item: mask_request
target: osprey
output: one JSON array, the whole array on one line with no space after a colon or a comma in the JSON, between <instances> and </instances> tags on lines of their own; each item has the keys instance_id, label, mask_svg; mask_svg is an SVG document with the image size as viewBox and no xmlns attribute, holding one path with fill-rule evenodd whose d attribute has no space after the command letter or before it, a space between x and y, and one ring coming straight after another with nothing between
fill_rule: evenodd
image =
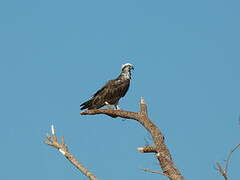
<instances>
[{"instance_id":1,"label":"osprey","mask_svg":"<svg viewBox=\"0 0 240 180\"><path fill-rule=\"evenodd\" d=\"M121 66L121 73L116 79L110 80L99 90L93 95L91 99L81 104L80 107L81 110L86 109L98 109L104 106L104 105L111 106L109 105L114 105L116 109L120 109L119 108L118 102L121 97L124 97L129 88L131 77L131 70L134 69L132 65L133 64L127 63Z\"/></svg>"}]
</instances>

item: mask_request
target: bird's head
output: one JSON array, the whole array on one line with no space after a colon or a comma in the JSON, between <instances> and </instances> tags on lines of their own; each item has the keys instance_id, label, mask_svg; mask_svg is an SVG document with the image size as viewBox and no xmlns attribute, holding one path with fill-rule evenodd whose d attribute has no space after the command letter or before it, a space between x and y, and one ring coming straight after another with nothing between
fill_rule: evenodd
<instances>
[{"instance_id":1,"label":"bird's head","mask_svg":"<svg viewBox=\"0 0 240 180\"><path fill-rule=\"evenodd\" d=\"M128 71L128 72L132 70L134 70L134 68L132 64L128 63L124 64L123 64L121 68L122 71Z\"/></svg>"}]
</instances>

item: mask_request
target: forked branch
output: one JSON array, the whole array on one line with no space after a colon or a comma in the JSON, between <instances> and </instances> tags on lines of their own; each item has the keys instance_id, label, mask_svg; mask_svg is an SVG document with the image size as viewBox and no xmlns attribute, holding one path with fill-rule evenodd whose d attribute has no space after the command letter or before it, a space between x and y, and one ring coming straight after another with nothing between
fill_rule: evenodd
<instances>
[{"instance_id":1,"label":"forked branch","mask_svg":"<svg viewBox=\"0 0 240 180\"><path fill-rule=\"evenodd\" d=\"M69 152L67 146L64 141L64 137L62 135L61 142L62 143L59 143L57 138L55 129L52 124L51 129L51 136L46 135L48 136L45 137L49 140L44 141L44 143L55 148L59 150L62 154L63 155L77 168L85 175L91 180L100 180L95 176L86 168Z\"/></svg>"},{"instance_id":2,"label":"forked branch","mask_svg":"<svg viewBox=\"0 0 240 180\"><path fill-rule=\"evenodd\" d=\"M228 180L228 170L229 164L231 157L235 150L236 151L240 146L240 144L239 144L235 146L229 153L225 162L225 166L223 169L221 165L219 165L221 164L217 162L215 165L216 165L216 168L217 170L220 174L221 175L223 176L224 180Z\"/></svg>"},{"instance_id":3,"label":"forked branch","mask_svg":"<svg viewBox=\"0 0 240 180\"><path fill-rule=\"evenodd\" d=\"M147 105L145 103L143 98L141 98L140 105L140 112L131 112L122 110L106 109L99 109L89 110L79 113L82 115L91 115L104 114L114 118L119 117L136 120L138 122L144 126L150 133L153 139L154 144L153 146L138 148L139 151L144 153L148 153L150 152L155 153L160 165L163 171L164 172L160 174L163 174L169 178L171 180L184 180L184 178L176 167L173 161L169 151L164 141L164 137L160 130L158 128L148 117L147 109Z\"/></svg>"}]
</instances>

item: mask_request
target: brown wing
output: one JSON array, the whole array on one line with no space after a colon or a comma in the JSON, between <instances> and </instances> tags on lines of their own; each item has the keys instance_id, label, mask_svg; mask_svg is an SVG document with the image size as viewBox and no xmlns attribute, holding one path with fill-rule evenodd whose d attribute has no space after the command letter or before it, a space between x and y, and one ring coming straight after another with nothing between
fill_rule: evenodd
<instances>
[{"instance_id":1,"label":"brown wing","mask_svg":"<svg viewBox=\"0 0 240 180\"><path fill-rule=\"evenodd\" d=\"M129 88L130 82L130 80L112 80L112 83L108 86L110 86L109 89L110 89L108 95L112 97L110 97L108 98L119 97L119 99L122 97L124 97Z\"/></svg>"},{"instance_id":2,"label":"brown wing","mask_svg":"<svg viewBox=\"0 0 240 180\"><path fill-rule=\"evenodd\" d=\"M96 109L100 108L105 105L105 102L107 102L110 104L117 104L120 98L124 96L129 88L130 80L123 80L117 79L115 80L111 80L106 83L101 89L96 92L90 100L80 105L80 106L84 106L80 109L87 109L85 108L92 109Z\"/></svg>"}]
</instances>

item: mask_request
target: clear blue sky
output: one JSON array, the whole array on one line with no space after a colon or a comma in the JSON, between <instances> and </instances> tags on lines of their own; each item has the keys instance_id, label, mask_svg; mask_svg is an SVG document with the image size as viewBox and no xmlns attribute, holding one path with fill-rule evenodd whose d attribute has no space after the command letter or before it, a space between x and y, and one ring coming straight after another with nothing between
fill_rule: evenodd
<instances>
[{"instance_id":1,"label":"clear blue sky","mask_svg":"<svg viewBox=\"0 0 240 180\"><path fill-rule=\"evenodd\" d=\"M108 0L92 1L74 0L70 1L44 0L40 1L24 0L20 1L10 0L0 2L0 72L1 86L0 90L1 148L0 179L6 180L25 179L45 180L86 179L56 150L42 143L52 124L56 126L58 135L64 135L70 150L80 161L101 179L129 179L148 180L167 179L159 175L151 174L140 171L139 167L160 171L156 159L150 154L137 153L137 147L152 143L149 134L137 123L129 120L113 119L102 115L96 116L79 116L79 104L87 99L108 80L116 77L119 73L121 64L129 62L135 66L131 87L125 98L120 101L122 109L137 111L140 97L144 97L149 106L149 113L151 118L163 132L168 146L177 166L186 178L197 180L208 179L215 180L222 179L214 169L213 164L225 159L230 149L240 142L240 126L238 122L240 111L240 44L239 1L214 0L190 1L130 0L112 1ZM237 180L240 176L240 152L235 152L230 165L231 180Z\"/></svg>"}]
</instances>

